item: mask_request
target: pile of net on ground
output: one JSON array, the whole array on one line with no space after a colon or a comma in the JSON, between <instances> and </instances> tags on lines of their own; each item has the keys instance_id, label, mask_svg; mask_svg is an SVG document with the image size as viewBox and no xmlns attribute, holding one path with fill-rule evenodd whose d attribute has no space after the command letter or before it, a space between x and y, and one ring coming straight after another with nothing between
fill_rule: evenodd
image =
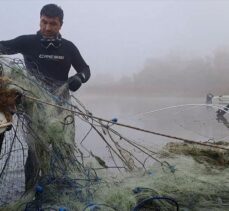
<instances>
[{"instance_id":1,"label":"pile of net on ground","mask_svg":"<svg viewBox=\"0 0 229 211\"><path fill-rule=\"evenodd\" d=\"M229 210L229 171L228 167L229 161L229 149L228 144L223 142L215 144L211 147L184 143L171 143L165 146L161 152L155 152L150 148L121 135L118 131L114 130L112 126L116 121L106 122L93 116L77 99L68 97L67 87L65 83L58 89L51 89L43 83L42 77L35 74L31 74L19 63L6 58L1 58L2 70L2 76L11 79L5 84L0 84L10 89L17 89L22 95L14 120L13 128L5 134L0 157L0 210L67 210L80 211L115 210L119 211L160 210ZM88 137L87 133L81 141L75 139L75 131L74 118L78 118L91 127L88 133L93 130L99 135L110 155L109 161L102 159L102 156L92 151L85 151L80 144ZM29 179L25 179L26 175L33 175ZM213 146L220 146L220 149ZM27 158L29 153L29 162Z\"/></svg>"}]
</instances>

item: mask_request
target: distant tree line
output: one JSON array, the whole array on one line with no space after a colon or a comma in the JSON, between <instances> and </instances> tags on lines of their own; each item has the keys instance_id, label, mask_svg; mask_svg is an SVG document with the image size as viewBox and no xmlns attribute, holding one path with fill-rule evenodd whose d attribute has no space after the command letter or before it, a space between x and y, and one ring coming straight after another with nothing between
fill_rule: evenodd
<instances>
[{"instance_id":1,"label":"distant tree line","mask_svg":"<svg viewBox=\"0 0 229 211\"><path fill-rule=\"evenodd\" d=\"M212 93L215 95L229 94L229 48L222 48L215 51L211 56L205 57L186 58L181 56L176 56L172 55L162 58L153 58L147 61L146 62L144 68L139 72L129 76L125 76L118 80L114 80L110 75L104 75L102 80L94 80L85 90L85 92L94 93L124 95L140 95L153 96L157 95L192 96L206 96L207 93Z\"/></svg>"}]
</instances>

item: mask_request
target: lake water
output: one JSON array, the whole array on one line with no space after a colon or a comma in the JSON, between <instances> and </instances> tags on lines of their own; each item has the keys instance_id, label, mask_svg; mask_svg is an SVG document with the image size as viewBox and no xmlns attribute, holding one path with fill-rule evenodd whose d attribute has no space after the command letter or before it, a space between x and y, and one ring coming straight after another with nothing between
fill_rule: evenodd
<instances>
[{"instance_id":1,"label":"lake water","mask_svg":"<svg viewBox=\"0 0 229 211\"><path fill-rule=\"evenodd\" d=\"M160 133L196 141L213 141L228 140L229 132L228 128L221 122L217 120L216 115L217 109L205 105L205 98L197 98L149 97L127 97L103 96L97 95L99 96L81 96L79 97L81 101L93 115L102 118L109 120L117 118L119 123L121 123ZM116 130L124 136L127 137L156 151L160 149L167 143L171 141L178 141L175 139L171 139L142 132L117 126L112 126L112 128ZM92 151L107 158L106 154L107 152L106 145L96 133L92 131L83 142L83 146L89 151ZM88 125L77 120L77 135L76 139L79 144L89 128ZM227 117L228 113L224 116Z\"/></svg>"}]
</instances>

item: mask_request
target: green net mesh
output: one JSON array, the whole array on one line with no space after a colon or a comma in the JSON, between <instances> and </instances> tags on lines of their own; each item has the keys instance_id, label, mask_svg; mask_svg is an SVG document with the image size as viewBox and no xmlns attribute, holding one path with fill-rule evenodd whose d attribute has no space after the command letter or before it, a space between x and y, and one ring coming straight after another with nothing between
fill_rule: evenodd
<instances>
[{"instance_id":1,"label":"green net mesh","mask_svg":"<svg viewBox=\"0 0 229 211\"><path fill-rule=\"evenodd\" d=\"M211 146L188 143L169 143L159 152L121 135L112 125L115 124L115 120L109 121L94 117L76 98L70 96L67 90L67 85L63 84L58 88L49 87L40 76L25 70L22 63L8 58L1 58L2 69L1 76L7 76L11 81L5 85L8 89L17 89L22 95L21 102L17 106L17 111L14 116L13 127L10 131L5 132L0 157L0 210L69 210L78 211L116 210L120 211L159 210L229 210L229 172L228 168L229 160L229 148L227 142L220 142ZM89 150L85 150L82 144L88 133L93 131L98 135L106 147L110 160L105 160L98 154ZM89 126L89 130L79 143L75 138L75 117Z\"/></svg>"}]
</instances>

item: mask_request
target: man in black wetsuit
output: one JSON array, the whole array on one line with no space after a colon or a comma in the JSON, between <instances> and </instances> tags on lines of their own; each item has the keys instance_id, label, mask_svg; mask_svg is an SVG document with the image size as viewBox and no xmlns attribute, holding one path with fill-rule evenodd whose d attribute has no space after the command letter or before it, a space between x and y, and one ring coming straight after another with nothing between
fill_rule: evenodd
<instances>
[{"instance_id":1,"label":"man in black wetsuit","mask_svg":"<svg viewBox=\"0 0 229 211\"><path fill-rule=\"evenodd\" d=\"M84 83L90 78L90 71L89 67L85 62L76 46L71 42L67 40L62 38L59 32L63 23L63 10L55 4L49 4L44 6L41 10L40 15L40 30L36 34L30 35L23 35L11 40L4 41L0 41L0 54L13 54L20 53L23 55L26 67L27 67L28 71L33 71L35 70L39 73L45 78L52 84L54 81L61 85L68 82L70 91L75 91ZM72 77L68 79L68 74L72 65L77 72L77 74Z\"/></svg>"},{"instance_id":2,"label":"man in black wetsuit","mask_svg":"<svg viewBox=\"0 0 229 211\"><path fill-rule=\"evenodd\" d=\"M6 55L20 53L23 55L27 70L33 73L38 73L51 89L61 86L66 83L71 91L75 91L80 88L81 84L87 82L90 77L90 71L89 67L85 62L76 46L71 42L62 38L59 32L63 23L63 10L55 4L48 4L43 7L40 12L40 29L36 34L28 35L23 35L11 40L4 41L0 41L0 54L4 54ZM34 159L33 153L29 148L25 169L26 185L26 189L32 187L33 179L36 175L36 159ZM68 78L68 76L71 66L78 72L72 77Z\"/></svg>"}]
</instances>

